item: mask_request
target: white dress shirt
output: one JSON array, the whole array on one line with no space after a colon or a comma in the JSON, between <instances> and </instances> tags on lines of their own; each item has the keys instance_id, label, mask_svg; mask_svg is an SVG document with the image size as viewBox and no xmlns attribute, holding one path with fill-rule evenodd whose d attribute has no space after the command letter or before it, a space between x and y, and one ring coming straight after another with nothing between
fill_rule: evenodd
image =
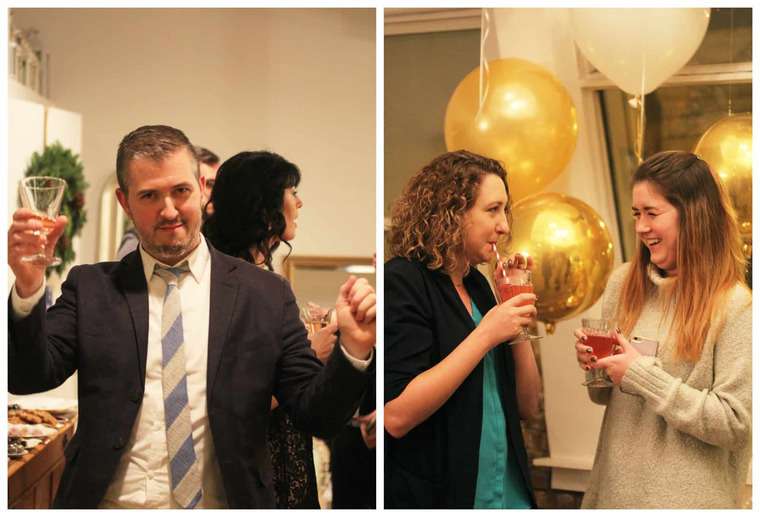
<instances>
[{"instance_id":1,"label":"white dress shirt","mask_svg":"<svg viewBox=\"0 0 760 517\"><path fill-rule=\"evenodd\" d=\"M140 246L139 250L148 287L148 309L149 317L145 388L143 400L130 437L113 478L99 508L181 508L171 496L170 470L165 430L162 382L162 369L161 322L166 283L152 272L157 261ZM206 395L208 336L210 306L211 267L210 254L205 239L201 237L199 246L187 257L190 273L183 275L178 284L182 308L188 395L195 452L200 461L203 497L196 508L226 508L227 504L208 419ZM15 318L27 317L44 293L45 282L30 298L21 298L14 287L10 295ZM342 345L341 351L358 370L367 370L375 351L365 361L351 357Z\"/></svg>"},{"instance_id":2,"label":"white dress shirt","mask_svg":"<svg viewBox=\"0 0 760 517\"><path fill-rule=\"evenodd\" d=\"M148 342L144 396L131 435L111 483L101 503L100 508L180 508L172 497L163 402L161 327L163 304L166 287L164 280L152 274L157 261L140 246L139 250L148 287ZM225 508L226 504L220 469L216 460L207 411L206 394L206 382L211 271L209 251L205 239L201 238L199 246L187 257L190 273L183 275L178 284L181 301L186 363L187 384L194 448L200 465L203 496L197 508Z\"/></svg>"}]
</instances>

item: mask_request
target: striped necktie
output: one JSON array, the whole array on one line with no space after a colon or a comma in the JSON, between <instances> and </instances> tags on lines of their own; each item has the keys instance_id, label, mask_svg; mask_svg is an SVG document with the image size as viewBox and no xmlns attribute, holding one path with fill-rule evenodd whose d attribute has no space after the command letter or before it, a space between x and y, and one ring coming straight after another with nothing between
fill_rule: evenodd
<instances>
[{"instance_id":1,"label":"striped necktie","mask_svg":"<svg viewBox=\"0 0 760 517\"><path fill-rule=\"evenodd\" d=\"M154 271L167 285L163 304L161 337L162 351L162 382L167 445L170 467L171 489L172 494L181 507L188 509L194 508L200 501L202 494L199 462L194 449L187 386L186 364L180 296L178 288L178 280L182 274L189 272L189 265L185 262L177 267L167 268L157 264Z\"/></svg>"}]
</instances>

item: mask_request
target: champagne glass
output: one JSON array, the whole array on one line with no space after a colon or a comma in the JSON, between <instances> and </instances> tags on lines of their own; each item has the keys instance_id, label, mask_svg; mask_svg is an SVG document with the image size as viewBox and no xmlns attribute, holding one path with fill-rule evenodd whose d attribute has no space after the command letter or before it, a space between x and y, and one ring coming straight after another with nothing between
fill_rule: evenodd
<instances>
[{"instance_id":1,"label":"champagne glass","mask_svg":"<svg viewBox=\"0 0 760 517\"><path fill-rule=\"evenodd\" d=\"M315 332L323 328L332 322L336 315L334 308L326 309L315 303L310 301L305 304L299 304L301 319L307 328L310 337Z\"/></svg>"},{"instance_id":2,"label":"champagne glass","mask_svg":"<svg viewBox=\"0 0 760 517\"><path fill-rule=\"evenodd\" d=\"M20 181L19 191L22 207L32 210L37 218L42 222L43 229L35 232L38 236L40 231L46 235L55 227L55 220L58 215L66 185L65 181L61 178L42 176L26 177ZM53 255L49 259L44 251L33 255L22 256L20 260L38 265L55 266L61 264L61 259Z\"/></svg>"},{"instance_id":3,"label":"champagne glass","mask_svg":"<svg viewBox=\"0 0 760 517\"><path fill-rule=\"evenodd\" d=\"M300 313L301 319L307 329L307 333L309 337L313 336L315 332L316 332L322 328L321 318L313 311L313 309L307 306L300 306Z\"/></svg>"},{"instance_id":4,"label":"champagne glass","mask_svg":"<svg viewBox=\"0 0 760 517\"><path fill-rule=\"evenodd\" d=\"M617 342L615 335L616 321L611 319L590 319L584 318L582 321L582 331L587 337L586 345L593 349L593 355L600 359L612 355ZM614 385L610 380L606 373L603 369L593 368L587 374L587 379L582 385L589 387L611 387Z\"/></svg>"},{"instance_id":5,"label":"champagne glass","mask_svg":"<svg viewBox=\"0 0 760 517\"><path fill-rule=\"evenodd\" d=\"M529 269L511 268L509 275L505 274L495 279L500 301L502 303L517 295L524 293L533 293L532 273ZM542 339L543 336L532 334L527 327L523 327L521 333L517 336L516 341Z\"/></svg>"}]
</instances>

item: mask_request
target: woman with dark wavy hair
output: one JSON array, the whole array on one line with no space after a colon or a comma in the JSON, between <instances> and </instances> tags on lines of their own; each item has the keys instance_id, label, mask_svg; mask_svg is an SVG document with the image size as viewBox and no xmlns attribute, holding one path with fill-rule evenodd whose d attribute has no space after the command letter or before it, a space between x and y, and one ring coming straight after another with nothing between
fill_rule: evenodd
<instances>
[{"instance_id":1,"label":"woman with dark wavy hair","mask_svg":"<svg viewBox=\"0 0 760 517\"><path fill-rule=\"evenodd\" d=\"M240 153L225 161L219 169L210 201L214 207L213 213L204 224L204 233L214 247L223 252L271 270L273 253L282 242L290 248L289 241L296 236L298 210L303 206L296 190L301 178L299 168L276 153L264 151ZM273 468L277 508L319 508L311 436L296 429L289 417L273 398L268 440ZM335 343L336 323L332 323L311 336L312 346L324 363Z\"/></svg>"},{"instance_id":2,"label":"woman with dark wavy hair","mask_svg":"<svg viewBox=\"0 0 760 517\"><path fill-rule=\"evenodd\" d=\"M392 259L385 264L385 508L535 508L526 453L521 435L520 418L532 418L538 413L539 374L530 342L519 339L522 326L532 323L536 313L534 294L521 294L498 305L486 278L474 267L494 259L496 242L509 237L511 211L505 171L498 162L464 150L440 155L413 177L394 206L389 240ZM529 268L518 254L508 261Z\"/></svg>"},{"instance_id":3,"label":"woman with dark wavy hair","mask_svg":"<svg viewBox=\"0 0 760 517\"><path fill-rule=\"evenodd\" d=\"M295 238L297 210L303 205L295 190L302 179L298 167L275 153L264 151L242 152L228 159L219 169L210 200L215 205L214 213L204 225L204 233L217 249L225 253L273 270L272 261L273 253L283 241L290 248L289 240Z\"/></svg>"}]
</instances>

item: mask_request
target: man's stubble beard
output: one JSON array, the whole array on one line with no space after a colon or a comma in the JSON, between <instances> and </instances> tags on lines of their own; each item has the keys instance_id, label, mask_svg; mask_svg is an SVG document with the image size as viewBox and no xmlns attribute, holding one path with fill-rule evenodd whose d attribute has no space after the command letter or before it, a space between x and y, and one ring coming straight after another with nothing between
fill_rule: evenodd
<instances>
[{"instance_id":1,"label":"man's stubble beard","mask_svg":"<svg viewBox=\"0 0 760 517\"><path fill-rule=\"evenodd\" d=\"M172 265L186 256L197 247L200 242L201 235L199 225L192 234L186 243L171 244L163 245L155 245L145 240L142 241L143 246L148 253L162 262Z\"/></svg>"}]
</instances>

